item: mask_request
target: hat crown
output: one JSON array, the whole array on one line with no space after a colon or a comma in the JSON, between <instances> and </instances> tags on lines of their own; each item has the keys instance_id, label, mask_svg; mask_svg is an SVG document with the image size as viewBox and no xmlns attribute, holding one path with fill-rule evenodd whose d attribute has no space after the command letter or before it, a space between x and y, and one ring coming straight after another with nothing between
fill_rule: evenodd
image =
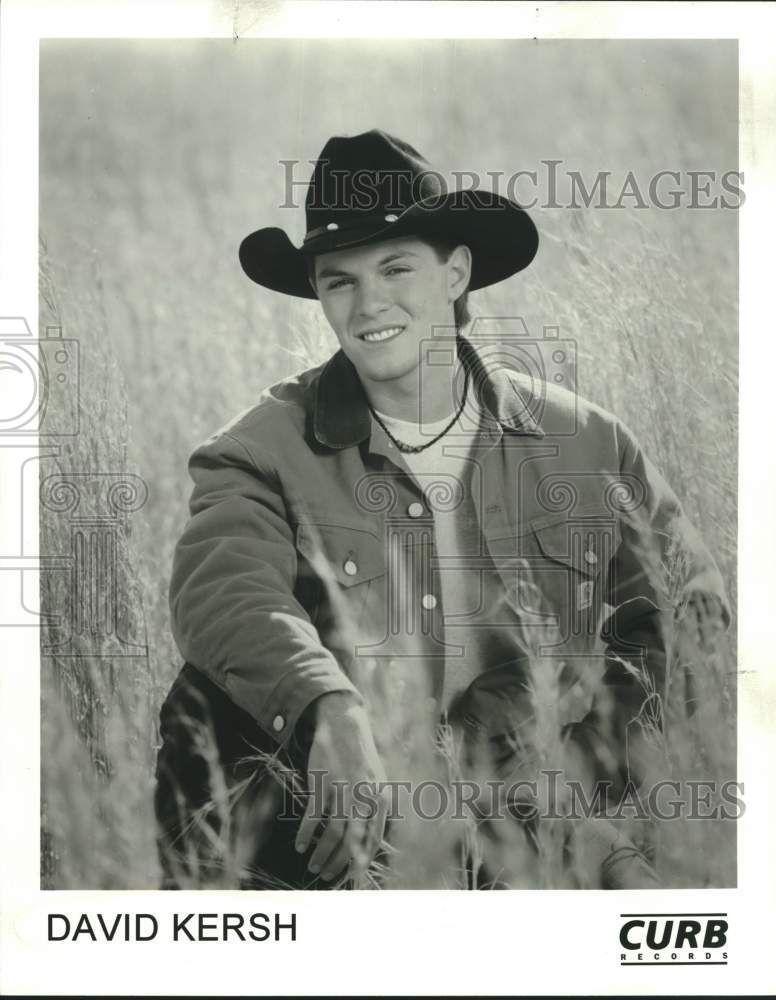
<instances>
[{"instance_id":1,"label":"hat crown","mask_svg":"<svg viewBox=\"0 0 776 1000\"><path fill-rule=\"evenodd\" d=\"M349 229L360 224L393 215L398 216L416 203L439 197L447 191L444 180L420 153L409 144L381 130L375 129L352 137L336 136L328 140L315 164L306 199L307 240L329 230Z\"/></svg>"},{"instance_id":2,"label":"hat crown","mask_svg":"<svg viewBox=\"0 0 776 1000\"><path fill-rule=\"evenodd\" d=\"M267 226L248 235L240 244L239 257L246 274L259 284L285 294L314 299L318 294L310 279L310 262L313 257L341 250L351 250L384 241L412 237L432 241L435 246L467 245L472 253L471 291L501 281L530 264L538 245L538 232L526 212L509 198L477 188L448 192L443 176L410 144L376 128L355 136L335 136L329 139L315 163L305 202L307 230L301 247L294 246L285 230Z\"/></svg>"}]
</instances>

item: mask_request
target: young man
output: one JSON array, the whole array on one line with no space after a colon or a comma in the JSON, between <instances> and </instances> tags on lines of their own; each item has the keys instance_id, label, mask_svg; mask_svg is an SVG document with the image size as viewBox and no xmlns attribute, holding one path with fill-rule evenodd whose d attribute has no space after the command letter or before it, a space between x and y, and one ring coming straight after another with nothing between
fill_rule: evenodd
<instances>
[{"instance_id":1,"label":"young man","mask_svg":"<svg viewBox=\"0 0 776 1000\"><path fill-rule=\"evenodd\" d=\"M330 139L317 162L306 199L307 234L300 249L279 229L261 229L244 239L239 258L250 279L279 293L318 299L341 347L327 363L267 389L258 404L196 450L191 459L191 518L176 549L171 586L172 629L186 664L163 708L157 794L162 854L169 885L214 875L230 854L242 884L308 886L364 872L385 834L387 761L407 720L459 720L461 732L486 731L497 770L518 755L515 716L499 728L481 709L504 685L533 691L533 716L543 708L536 690L544 684L546 711L568 724L599 770L607 759L622 762L624 729L638 714L650 687L663 693L674 608L681 601L715 602L726 620L724 589L712 560L685 520L676 498L617 418L561 389L529 378L503 363L504 347L464 338L467 293L512 276L529 265L538 247L537 231L525 211L505 198L476 190L448 193L428 163L408 144L376 130L355 137ZM279 760L320 780L300 822L279 821ZM670 597L659 576L669 549L685 573ZM377 790L370 810L354 810L354 789L366 781ZM235 848L235 816L250 835Z\"/></svg>"}]
</instances>

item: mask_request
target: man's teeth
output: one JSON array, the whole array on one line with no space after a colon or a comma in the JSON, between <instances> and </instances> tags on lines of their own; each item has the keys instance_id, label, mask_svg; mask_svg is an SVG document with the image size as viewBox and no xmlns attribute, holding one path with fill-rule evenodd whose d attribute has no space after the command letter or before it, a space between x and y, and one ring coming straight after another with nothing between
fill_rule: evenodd
<instances>
[{"instance_id":1,"label":"man's teeth","mask_svg":"<svg viewBox=\"0 0 776 1000\"><path fill-rule=\"evenodd\" d=\"M385 340L396 335L402 331L403 327L394 327L386 329L367 333L362 335L362 339L369 342Z\"/></svg>"}]
</instances>

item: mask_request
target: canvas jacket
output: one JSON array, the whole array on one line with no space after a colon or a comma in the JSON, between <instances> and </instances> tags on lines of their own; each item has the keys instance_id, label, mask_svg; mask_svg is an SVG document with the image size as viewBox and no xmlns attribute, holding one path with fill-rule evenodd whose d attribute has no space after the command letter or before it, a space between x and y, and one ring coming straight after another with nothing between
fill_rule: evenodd
<instances>
[{"instance_id":1,"label":"canvas jacket","mask_svg":"<svg viewBox=\"0 0 776 1000\"><path fill-rule=\"evenodd\" d=\"M640 697L624 662L646 670L658 693L664 689L672 626L678 604L699 596L711 597L729 618L722 580L706 548L682 512L679 501L621 420L570 392L487 362L480 349L460 336L456 348L468 368L486 414L475 455L478 471L474 500L482 541L481 563L450 569L435 563L432 486L412 476L371 414L354 366L340 350L324 364L268 388L254 406L195 450L188 466L194 482L189 520L175 550L170 592L173 634L183 657L215 682L281 746L286 744L303 712L322 694L345 689L360 697L357 665L366 657L379 669L390 663L407 632L412 633L412 655L428 674L434 698L440 696L447 651L438 573L494 567L504 588L503 628L521 648L555 658L568 685L598 656L608 689ZM399 585L409 598L411 621L397 621L390 594L396 583L390 552L411 553L411 576Z\"/></svg>"}]
</instances>

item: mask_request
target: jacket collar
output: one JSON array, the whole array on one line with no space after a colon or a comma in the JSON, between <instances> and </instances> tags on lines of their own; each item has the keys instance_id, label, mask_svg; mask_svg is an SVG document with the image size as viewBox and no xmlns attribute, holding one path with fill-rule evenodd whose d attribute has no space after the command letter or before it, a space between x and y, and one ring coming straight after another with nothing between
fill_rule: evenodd
<instances>
[{"instance_id":1,"label":"jacket collar","mask_svg":"<svg viewBox=\"0 0 776 1000\"><path fill-rule=\"evenodd\" d=\"M312 426L315 440L330 448L340 449L356 445L370 437L372 422L365 392L353 364L340 348L324 365L312 385ZM509 369L488 365L473 344L459 334L457 338L458 357L469 372L471 381L477 386L482 404L488 414L506 430L540 437L544 435L531 410L531 403L537 402Z\"/></svg>"}]
</instances>

